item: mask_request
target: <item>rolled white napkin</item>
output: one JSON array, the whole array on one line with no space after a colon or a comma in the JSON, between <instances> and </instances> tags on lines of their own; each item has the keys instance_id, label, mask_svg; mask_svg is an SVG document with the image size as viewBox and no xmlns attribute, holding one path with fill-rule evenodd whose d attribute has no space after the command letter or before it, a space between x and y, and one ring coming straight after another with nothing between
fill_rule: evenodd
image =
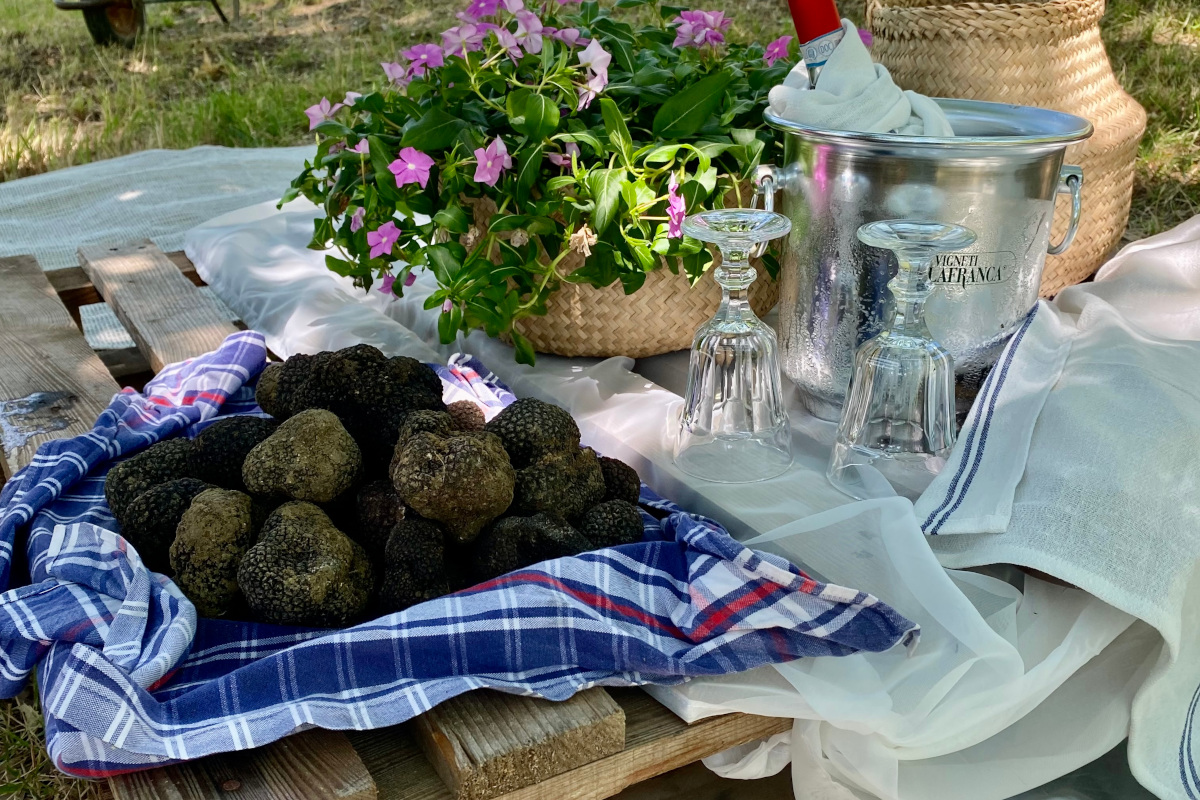
<instances>
[{"instance_id":1,"label":"rolled white napkin","mask_svg":"<svg viewBox=\"0 0 1200 800\"><path fill-rule=\"evenodd\" d=\"M781 84L770 89L769 104L772 113L790 121L823 128L881 133L890 132L916 136L947 137L955 135L942 109L928 97L898 88L885 66L874 63L854 24L848 20L842 20L845 34L823 68L816 88L809 88L808 70L802 62L796 65Z\"/></svg>"}]
</instances>

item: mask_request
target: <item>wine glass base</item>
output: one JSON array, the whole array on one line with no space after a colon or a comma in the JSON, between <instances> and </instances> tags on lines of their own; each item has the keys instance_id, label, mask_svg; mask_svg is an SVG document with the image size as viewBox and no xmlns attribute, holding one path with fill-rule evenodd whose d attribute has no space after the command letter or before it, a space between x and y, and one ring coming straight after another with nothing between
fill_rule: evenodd
<instances>
[{"instance_id":1,"label":"wine glass base","mask_svg":"<svg viewBox=\"0 0 1200 800\"><path fill-rule=\"evenodd\" d=\"M765 441L761 438L745 436L741 437L719 437L710 440L690 444L675 455L675 464L686 474L711 482L732 484L757 482L777 477L789 469L793 459L790 449L781 447L773 441Z\"/></svg>"},{"instance_id":2,"label":"wine glass base","mask_svg":"<svg viewBox=\"0 0 1200 800\"><path fill-rule=\"evenodd\" d=\"M861 500L890 496L894 493L915 501L944 467L948 452L940 454L910 453L889 454L863 447L846 444L839 441L834 446L826 477L834 487L853 498Z\"/></svg>"}]
</instances>

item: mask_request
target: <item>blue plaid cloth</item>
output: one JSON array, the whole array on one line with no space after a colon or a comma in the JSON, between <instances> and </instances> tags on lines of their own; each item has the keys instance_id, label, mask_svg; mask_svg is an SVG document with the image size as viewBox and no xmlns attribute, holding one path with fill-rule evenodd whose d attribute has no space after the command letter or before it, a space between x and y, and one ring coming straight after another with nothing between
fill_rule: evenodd
<instances>
[{"instance_id":1,"label":"blue plaid cloth","mask_svg":"<svg viewBox=\"0 0 1200 800\"><path fill-rule=\"evenodd\" d=\"M729 673L805 656L840 655L915 644L918 627L869 594L816 581L778 557L747 550L710 520L687 514L643 487L642 502L660 514L645 514L646 537L639 543L551 561L345 630L327 631L198 618L194 608L167 577L147 571L135 550L119 536L103 497L103 477L114 461L166 436L194 434L220 416L258 412L251 387L267 356L261 336L248 331L230 336L216 352L168 368L139 392L119 393L88 435L51 442L0 492L0 576L6 587L17 535L26 531L31 583L0 596L0 695L13 696L37 666L49 751L59 769L76 776L99 777L222 752L259 746L305 728L364 729L400 723L453 696L481 687L562 700L589 686L680 682L690 676ZM472 358L458 357L439 369L449 398L470 397L495 410L513 400L511 393Z\"/></svg>"}]
</instances>

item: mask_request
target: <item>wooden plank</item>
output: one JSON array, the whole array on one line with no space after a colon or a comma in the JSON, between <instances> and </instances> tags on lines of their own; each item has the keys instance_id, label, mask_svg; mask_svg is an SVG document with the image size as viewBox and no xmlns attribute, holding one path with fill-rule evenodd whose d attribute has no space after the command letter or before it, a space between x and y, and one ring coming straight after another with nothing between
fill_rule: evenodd
<instances>
[{"instance_id":1,"label":"wooden plank","mask_svg":"<svg viewBox=\"0 0 1200 800\"><path fill-rule=\"evenodd\" d=\"M102 303L103 299L82 267L71 267L53 270L44 273L69 312L81 306ZM183 251L174 251L165 255L194 286L206 286Z\"/></svg>"},{"instance_id":2,"label":"wooden plank","mask_svg":"<svg viewBox=\"0 0 1200 800\"><path fill-rule=\"evenodd\" d=\"M261 748L212 756L183 764L110 778L109 785L115 800L325 800L375 800L377 793L374 782L343 733L317 729L291 736Z\"/></svg>"},{"instance_id":3,"label":"wooden plank","mask_svg":"<svg viewBox=\"0 0 1200 800\"><path fill-rule=\"evenodd\" d=\"M791 729L792 719L733 714L707 719L688 725L639 689L607 689L608 693L626 712L626 743L623 751L550 778L540 783L500 796L499 800L598 800L614 796L627 787L732 747ZM378 785L380 800L454 800L454 796L423 755L411 722L405 726L373 731L352 732L348 735Z\"/></svg>"},{"instance_id":4,"label":"wooden plank","mask_svg":"<svg viewBox=\"0 0 1200 800\"><path fill-rule=\"evenodd\" d=\"M595 760L621 752L625 744L625 712L602 688L595 688L558 703L541 699L481 690L442 703L416 719L414 728L418 741L432 765L457 800L486 800L532 785Z\"/></svg>"},{"instance_id":5,"label":"wooden plank","mask_svg":"<svg viewBox=\"0 0 1200 800\"><path fill-rule=\"evenodd\" d=\"M100 360L89 347L34 258L28 255L0 259L0 380L0 446L3 450L3 471L5 480L30 461L40 444L53 439L86 433L119 388Z\"/></svg>"},{"instance_id":6,"label":"wooden plank","mask_svg":"<svg viewBox=\"0 0 1200 800\"><path fill-rule=\"evenodd\" d=\"M166 365L216 349L226 336L238 329L199 291L157 247L147 240L119 246L90 246L79 249L81 265L99 293L113 310L156 372Z\"/></svg>"}]
</instances>

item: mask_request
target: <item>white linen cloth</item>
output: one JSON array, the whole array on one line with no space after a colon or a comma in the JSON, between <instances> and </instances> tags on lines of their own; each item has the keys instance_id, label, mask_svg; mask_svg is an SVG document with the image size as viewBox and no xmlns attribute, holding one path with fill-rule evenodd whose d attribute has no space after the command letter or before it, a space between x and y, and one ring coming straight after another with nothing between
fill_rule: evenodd
<instances>
[{"instance_id":1,"label":"white linen cloth","mask_svg":"<svg viewBox=\"0 0 1200 800\"><path fill-rule=\"evenodd\" d=\"M850 580L878 594L924 627L917 654L811 660L654 690L657 697L688 720L735 710L796 717L794 733L709 761L718 771L744 778L770 774L792 759L794 787L801 799L870 796L908 800L999 800L1043 783L1100 757L1126 736L1133 694L1155 662L1160 638L1152 628L1086 592L1025 576L946 570L935 560L909 501L895 497L850 504L823 479L833 429L792 408L796 462L789 473L758 485L716 485L690 480L671 465L668 423L681 398L632 372L630 359L584 360L540 356L535 369L513 363L511 348L475 332L464 343L518 393L560 403L577 416L587 444L631 463L652 486L696 511L717 517L741 538L791 558L825 579ZM189 232L185 248L202 276L282 356L369 340L393 353L448 355L451 349L437 344L436 312L422 310L433 284L425 275L397 301L373 291L368 297L325 269L322 253L306 250L315 209L298 203L278 212L266 205L227 215Z\"/></svg>"},{"instance_id":2,"label":"white linen cloth","mask_svg":"<svg viewBox=\"0 0 1200 800\"><path fill-rule=\"evenodd\" d=\"M960 441L943 473L916 505L927 532L963 534L931 537L931 546L943 564L957 568L999 562L1030 566L1074 585L1153 626L1167 645L1134 699L1129 746L1130 767L1140 782L1161 798L1200 797L1200 742L1193 736L1200 687L1200 217L1173 230L1129 246L1103 268L1094 282L1065 289L1052 305L1039 308L1023 342L1006 352L1017 381L990 380L988 401L977 404L964 434L994 432L1002 438L1001 447ZM971 485L956 477L973 473Z\"/></svg>"},{"instance_id":3,"label":"white linen cloth","mask_svg":"<svg viewBox=\"0 0 1200 800\"><path fill-rule=\"evenodd\" d=\"M770 89L768 100L771 111L787 120L820 128L881 133L891 132L916 136L949 137L955 135L942 109L929 98L912 91L901 90L893 81L886 67L873 61L854 24L843 19L844 36L823 67L816 86L811 88L806 65L801 61L789 73L783 83Z\"/></svg>"}]
</instances>

